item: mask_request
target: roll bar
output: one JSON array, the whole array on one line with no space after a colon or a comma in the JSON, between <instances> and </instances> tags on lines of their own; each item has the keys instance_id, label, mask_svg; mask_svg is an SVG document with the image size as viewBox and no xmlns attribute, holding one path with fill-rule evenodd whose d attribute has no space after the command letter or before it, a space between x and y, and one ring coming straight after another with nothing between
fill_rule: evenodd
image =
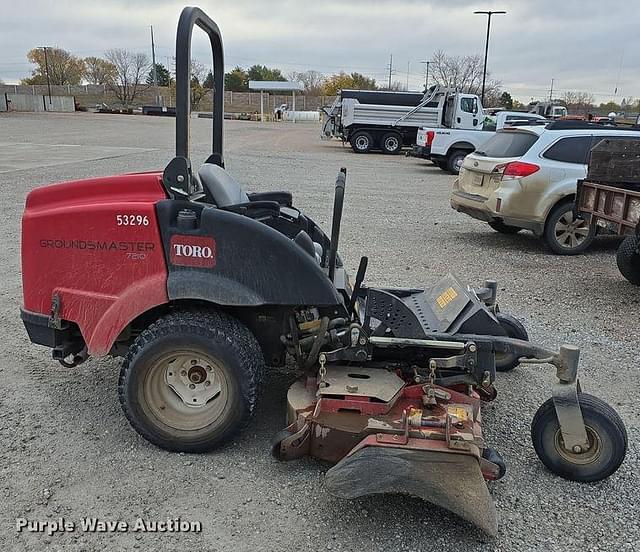
<instances>
[{"instance_id":1,"label":"roll bar","mask_svg":"<svg viewBox=\"0 0 640 552\"><path fill-rule=\"evenodd\" d=\"M170 197L179 196L188 196L197 191L197 183L193 180L189 152L191 97L190 91L191 81L191 43L193 27L197 25L209 35L212 52L214 81L212 119L213 123L212 140L212 153L205 162L224 167L223 146L224 96L224 54L221 33L216 23L197 7L185 7L182 11L179 19L176 38L176 156L167 166L163 174L163 184Z\"/></svg>"}]
</instances>

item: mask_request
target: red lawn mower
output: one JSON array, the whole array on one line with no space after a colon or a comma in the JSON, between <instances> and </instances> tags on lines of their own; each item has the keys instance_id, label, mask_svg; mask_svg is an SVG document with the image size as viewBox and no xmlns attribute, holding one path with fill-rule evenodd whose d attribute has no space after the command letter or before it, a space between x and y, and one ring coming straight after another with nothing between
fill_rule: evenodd
<instances>
[{"instance_id":1,"label":"red lawn mower","mask_svg":"<svg viewBox=\"0 0 640 552\"><path fill-rule=\"evenodd\" d=\"M282 365L287 357L295 361L302 378L288 390L288 426L274 437L272 453L283 461L309 455L335 463L325 478L330 493L349 498L375 493L399 492L411 494L453 511L493 536L497 530L495 509L485 482L505 475L505 461L483 440L480 405L495 398L496 371L510 370L522 363L548 363L555 367L558 380L552 387L552 397L536 412L531 429L534 447L541 460L552 472L577 481L599 481L615 472L624 459L627 443L624 425L614 410L601 400L581 392L577 377L579 349L568 345L552 352L529 342L525 328L515 318L499 312L493 280L474 290L448 274L428 290L365 287L366 257L362 258L352 284L338 254L346 176L344 168L337 177L330 237L309 217L294 206L290 192L246 192L223 167L223 46L218 26L198 8L185 8L179 20L176 48L176 156L163 171L74 181L36 188L27 197L22 230L22 257L24 304L21 315L32 342L52 348L54 358L66 366L76 366L91 356L123 356L118 388L123 411L136 431L153 444L171 451L206 452L230 440L250 420L263 380L265 366ZM189 161L190 48L194 24L210 37L214 66L213 153L196 172Z\"/></svg>"}]
</instances>

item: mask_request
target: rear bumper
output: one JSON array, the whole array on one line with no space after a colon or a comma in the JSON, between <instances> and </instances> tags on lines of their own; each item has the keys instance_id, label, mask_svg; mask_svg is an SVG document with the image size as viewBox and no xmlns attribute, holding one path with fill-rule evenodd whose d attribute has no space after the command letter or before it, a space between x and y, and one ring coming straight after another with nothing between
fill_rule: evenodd
<instances>
[{"instance_id":1,"label":"rear bumper","mask_svg":"<svg viewBox=\"0 0 640 552\"><path fill-rule=\"evenodd\" d=\"M53 358L65 358L70 355L79 352L84 346L84 342L75 324L62 320L60 321L59 328L53 327L50 323L50 317L44 314L31 312L21 308L20 315L31 342L40 345L53 349Z\"/></svg>"},{"instance_id":2,"label":"rear bumper","mask_svg":"<svg viewBox=\"0 0 640 552\"><path fill-rule=\"evenodd\" d=\"M450 204L453 209L457 211L468 215L475 219L487 222L502 222L507 225L522 228L531 231L538 236L542 234L544 229L544 224L534 221L517 218L512 217L496 211L490 208L490 198L486 198L481 196L468 193L457 190L453 190L450 197Z\"/></svg>"},{"instance_id":3,"label":"rear bumper","mask_svg":"<svg viewBox=\"0 0 640 552\"><path fill-rule=\"evenodd\" d=\"M414 157L426 159L430 159L430 146L419 146L414 144L411 150L408 154L409 156Z\"/></svg>"}]
</instances>

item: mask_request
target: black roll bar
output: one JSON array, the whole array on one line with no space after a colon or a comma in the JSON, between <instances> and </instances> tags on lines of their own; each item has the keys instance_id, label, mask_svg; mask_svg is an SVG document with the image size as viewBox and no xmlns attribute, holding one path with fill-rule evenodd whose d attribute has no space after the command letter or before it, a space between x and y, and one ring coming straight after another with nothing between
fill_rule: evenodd
<instances>
[{"instance_id":1,"label":"black roll bar","mask_svg":"<svg viewBox=\"0 0 640 552\"><path fill-rule=\"evenodd\" d=\"M223 146L224 98L224 54L221 33L216 23L197 7L185 7L182 11L179 19L176 38L176 156L167 166L163 175L163 183L171 198L175 195L188 196L197 191L195 182L193 182L189 152L191 97L190 91L191 83L191 43L193 27L196 25L206 32L209 38L212 51L214 84L212 119L213 123L212 140L212 153L205 162L224 167Z\"/></svg>"}]
</instances>

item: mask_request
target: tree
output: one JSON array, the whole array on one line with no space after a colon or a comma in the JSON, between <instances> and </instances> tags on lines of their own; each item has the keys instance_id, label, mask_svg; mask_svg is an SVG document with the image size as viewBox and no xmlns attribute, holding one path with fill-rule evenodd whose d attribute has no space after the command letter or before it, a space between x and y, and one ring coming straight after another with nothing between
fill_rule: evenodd
<instances>
[{"instance_id":1,"label":"tree","mask_svg":"<svg viewBox=\"0 0 640 552\"><path fill-rule=\"evenodd\" d=\"M81 83L85 70L84 62L79 58L74 56L65 50L53 47L46 49L46 61L44 48L34 48L28 52L27 57L29 62L38 65L32 72L32 77L21 80L23 84L47 84L47 73L48 73L50 85L76 85Z\"/></svg>"},{"instance_id":2,"label":"tree","mask_svg":"<svg viewBox=\"0 0 640 552\"><path fill-rule=\"evenodd\" d=\"M326 78L323 88L323 94L329 96L337 95L341 89L354 89L373 90L377 88L375 80L364 76L358 73L347 74L347 73L343 71Z\"/></svg>"},{"instance_id":3,"label":"tree","mask_svg":"<svg viewBox=\"0 0 640 552\"><path fill-rule=\"evenodd\" d=\"M594 97L592 94L585 92L578 92L568 91L563 94L562 101L571 113L580 114L585 114L594 108Z\"/></svg>"},{"instance_id":4,"label":"tree","mask_svg":"<svg viewBox=\"0 0 640 552\"><path fill-rule=\"evenodd\" d=\"M501 106L508 110L512 110L513 108L513 100L511 96L508 92L504 91L500 97L500 98L499 102Z\"/></svg>"},{"instance_id":5,"label":"tree","mask_svg":"<svg viewBox=\"0 0 640 552\"><path fill-rule=\"evenodd\" d=\"M261 65L254 65L249 68L247 72L248 80L261 81L286 81L286 78L282 74L280 70L276 68L269 68L265 66Z\"/></svg>"},{"instance_id":6,"label":"tree","mask_svg":"<svg viewBox=\"0 0 640 552\"><path fill-rule=\"evenodd\" d=\"M225 90L236 92L242 92L248 90L248 82L249 78L247 72L237 65L231 72L225 74Z\"/></svg>"},{"instance_id":7,"label":"tree","mask_svg":"<svg viewBox=\"0 0 640 552\"><path fill-rule=\"evenodd\" d=\"M213 74L211 70L209 70L203 82L203 87L208 90L213 90L215 85L215 82Z\"/></svg>"},{"instance_id":8,"label":"tree","mask_svg":"<svg viewBox=\"0 0 640 552\"><path fill-rule=\"evenodd\" d=\"M483 66L483 57L479 55L449 56L440 50L435 53L431 66L433 78L437 85L457 89L466 93L480 95L482 90ZM490 105L500 102L501 82L490 78L490 73L487 73L485 89L485 104Z\"/></svg>"},{"instance_id":9,"label":"tree","mask_svg":"<svg viewBox=\"0 0 640 552\"><path fill-rule=\"evenodd\" d=\"M155 63L156 71L157 85L165 87L170 85L171 79L171 75L168 69L162 64ZM152 66L146 79L146 84L153 85L153 66Z\"/></svg>"},{"instance_id":10,"label":"tree","mask_svg":"<svg viewBox=\"0 0 640 552\"><path fill-rule=\"evenodd\" d=\"M326 78L322 73L312 70L302 72L292 72L289 76L289 80L303 84L306 94L315 96L322 95L324 85Z\"/></svg>"},{"instance_id":11,"label":"tree","mask_svg":"<svg viewBox=\"0 0 640 552\"><path fill-rule=\"evenodd\" d=\"M147 72L149 67L149 60L146 54L133 52L125 49L110 49L105 54L106 59L115 67L115 76L111 78L107 84L123 106L129 107L145 87L142 81L144 76Z\"/></svg>"},{"instance_id":12,"label":"tree","mask_svg":"<svg viewBox=\"0 0 640 552\"><path fill-rule=\"evenodd\" d=\"M100 85L104 85L106 84L115 77L116 71L115 66L107 60L96 57L89 57L84 58L85 72L84 77L89 84Z\"/></svg>"}]
</instances>

